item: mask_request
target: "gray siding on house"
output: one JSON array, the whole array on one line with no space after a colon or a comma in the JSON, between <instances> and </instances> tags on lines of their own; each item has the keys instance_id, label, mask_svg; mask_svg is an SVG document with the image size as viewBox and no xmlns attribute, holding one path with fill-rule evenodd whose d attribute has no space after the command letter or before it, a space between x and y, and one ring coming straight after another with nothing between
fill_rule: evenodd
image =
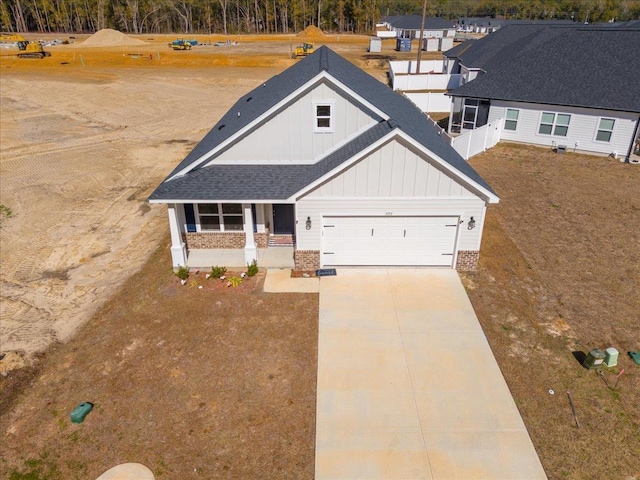
<instances>
[{"instance_id":1,"label":"gray siding on house","mask_svg":"<svg viewBox=\"0 0 640 480\"><path fill-rule=\"evenodd\" d=\"M344 95L325 83L321 83L271 118L213 160L208 164L273 163L293 163L297 164L312 163L320 157L380 121L380 119L373 116L347 99ZM314 105L324 102L331 103L333 111L333 132L314 132Z\"/></svg>"},{"instance_id":2,"label":"gray siding on house","mask_svg":"<svg viewBox=\"0 0 640 480\"><path fill-rule=\"evenodd\" d=\"M518 109L519 113L516 131L502 129L501 140L521 142L551 147L554 140L557 145L566 145L569 150L598 152L605 154L617 153L618 156L625 157L631 143L634 130L639 115L631 113L573 107L567 107L492 100L489 115L489 122L505 117L507 108ZM570 114L571 118L567 136L546 135L538 133L542 112ZM610 142L595 141L601 118L615 119L614 129Z\"/></svg>"}]
</instances>

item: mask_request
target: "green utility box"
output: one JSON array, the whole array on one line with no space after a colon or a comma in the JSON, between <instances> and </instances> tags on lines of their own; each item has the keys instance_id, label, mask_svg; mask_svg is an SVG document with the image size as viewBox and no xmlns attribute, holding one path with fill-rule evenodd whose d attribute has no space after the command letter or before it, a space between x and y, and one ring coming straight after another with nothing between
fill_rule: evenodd
<instances>
[{"instance_id":1,"label":"green utility box","mask_svg":"<svg viewBox=\"0 0 640 480\"><path fill-rule=\"evenodd\" d=\"M605 358L604 362L607 367L613 367L617 365L618 357L619 353L616 348L610 347L605 350Z\"/></svg>"},{"instance_id":2,"label":"green utility box","mask_svg":"<svg viewBox=\"0 0 640 480\"><path fill-rule=\"evenodd\" d=\"M93 404L89 402L83 402L76 407L71 413L71 421L74 423L82 423L85 418L91 411L93 407Z\"/></svg>"},{"instance_id":3,"label":"green utility box","mask_svg":"<svg viewBox=\"0 0 640 480\"><path fill-rule=\"evenodd\" d=\"M598 349L592 349L587 355L583 363L584 367L590 370L599 369L602 365L605 359L605 353Z\"/></svg>"}]
</instances>

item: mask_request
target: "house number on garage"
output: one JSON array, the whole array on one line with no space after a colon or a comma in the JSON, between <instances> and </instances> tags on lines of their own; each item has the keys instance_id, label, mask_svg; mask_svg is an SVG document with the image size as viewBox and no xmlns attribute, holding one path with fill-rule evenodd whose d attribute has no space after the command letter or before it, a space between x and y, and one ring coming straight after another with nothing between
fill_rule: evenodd
<instances>
[{"instance_id":1,"label":"house number on garage","mask_svg":"<svg viewBox=\"0 0 640 480\"><path fill-rule=\"evenodd\" d=\"M393 212L385 212L385 215L388 216L392 216L393 214Z\"/></svg>"}]
</instances>

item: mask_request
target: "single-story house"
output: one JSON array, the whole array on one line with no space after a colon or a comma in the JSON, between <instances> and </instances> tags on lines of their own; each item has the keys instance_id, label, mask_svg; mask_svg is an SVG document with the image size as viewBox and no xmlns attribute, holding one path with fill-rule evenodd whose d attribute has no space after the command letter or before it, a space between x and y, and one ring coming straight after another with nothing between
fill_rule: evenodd
<instances>
[{"instance_id":1,"label":"single-story house","mask_svg":"<svg viewBox=\"0 0 640 480\"><path fill-rule=\"evenodd\" d=\"M395 31L398 38L440 38L447 37L451 38L455 37L456 29L453 21L440 17L425 17L424 29L422 29L422 15L398 15L396 16L390 16L382 18L382 23L389 31Z\"/></svg>"},{"instance_id":2,"label":"single-story house","mask_svg":"<svg viewBox=\"0 0 640 480\"><path fill-rule=\"evenodd\" d=\"M170 230L173 266L207 267L189 264L189 252L194 249L243 249L247 264L256 259L257 249L269 248L269 238L286 239L292 244L296 270L308 270L333 266L433 266L466 270L476 268L487 205L500 201L495 192L441 136L435 125L411 102L324 46L242 97L148 198L151 203L167 204Z\"/></svg>"},{"instance_id":3,"label":"single-story house","mask_svg":"<svg viewBox=\"0 0 640 480\"><path fill-rule=\"evenodd\" d=\"M446 52L445 72L462 76L460 86L448 92L453 99L448 131L454 134L478 128L503 118L501 140L556 147L566 150L600 153L629 161L639 134L640 118L640 27L633 23L628 26L598 26L531 24L507 25L483 39L459 45Z\"/></svg>"}]
</instances>

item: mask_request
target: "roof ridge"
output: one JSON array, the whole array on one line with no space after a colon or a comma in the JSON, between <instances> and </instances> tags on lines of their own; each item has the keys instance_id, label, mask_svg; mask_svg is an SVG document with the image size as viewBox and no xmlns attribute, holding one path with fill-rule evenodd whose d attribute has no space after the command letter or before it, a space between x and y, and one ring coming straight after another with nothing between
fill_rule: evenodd
<instances>
[{"instance_id":1,"label":"roof ridge","mask_svg":"<svg viewBox=\"0 0 640 480\"><path fill-rule=\"evenodd\" d=\"M328 51L327 47L323 46L321 47L320 48L320 52L319 67L321 71L329 71L329 60Z\"/></svg>"}]
</instances>

